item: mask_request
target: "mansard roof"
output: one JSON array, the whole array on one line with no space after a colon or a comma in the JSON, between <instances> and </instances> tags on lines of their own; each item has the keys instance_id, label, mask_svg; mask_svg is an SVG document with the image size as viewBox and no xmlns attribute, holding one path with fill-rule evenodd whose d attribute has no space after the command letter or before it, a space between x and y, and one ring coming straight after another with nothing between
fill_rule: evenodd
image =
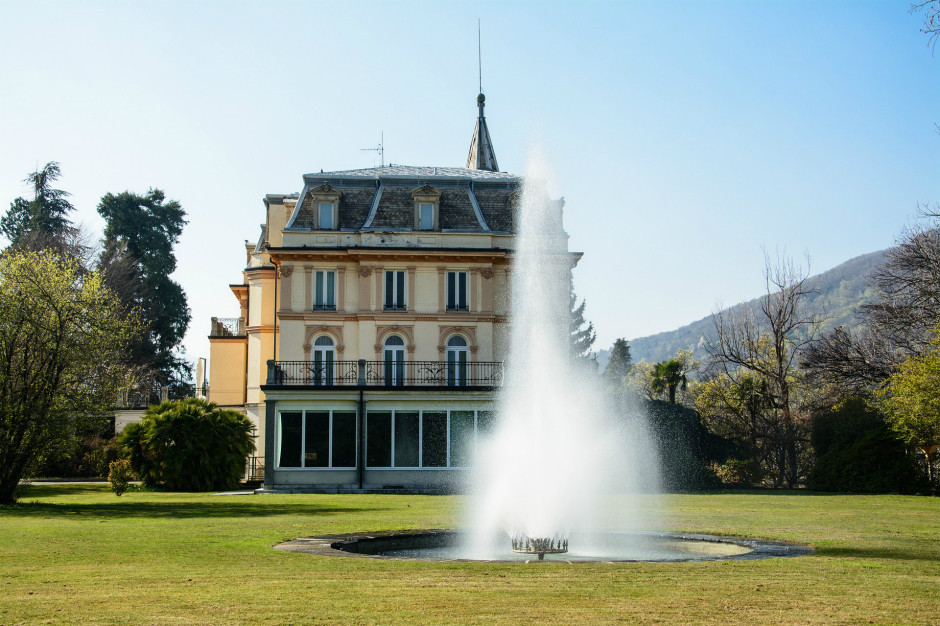
<instances>
[{"instance_id":1,"label":"mansard roof","mask_svg":"<svg viewBox=\"0 0 940 626\"><path fill-rule=\"evenodd\" d=\"M310 230L315 228L317 198L338 198L338 230L357 231L365 230L412 231L415 225L415 194L430 193L438 198L439 230L447 232L485 232L508 233L514 230L513 212L522 184L522 178L508 173L465 168L391 165L382 167L304 174L304 186L285 230Z\"/></svg>"}]
</instances>

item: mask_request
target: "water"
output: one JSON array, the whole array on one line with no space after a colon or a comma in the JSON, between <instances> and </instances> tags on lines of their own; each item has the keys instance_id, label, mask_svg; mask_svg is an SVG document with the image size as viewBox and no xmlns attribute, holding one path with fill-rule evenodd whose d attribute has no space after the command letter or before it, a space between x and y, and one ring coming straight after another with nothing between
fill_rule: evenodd
<instances>
[{"instance_id":1,"label":"water","mask_svg":"<svg viewBox=\"0 0 940 626\"><path fill-rule=\"evenodd\" d=\"M671 562L676 561L696 561L726 559L750 554L754 551L753 547L736 543L723 541L698 540L669 535L662 535L650 533L623 533L585 534L573 533L570 540L575 543L566 554L545 555L545 561L597 562L610 560ZM377 553L387 556L403 558L434 559L446 560L467 558L466 548L456 543L428 547L415 547L382 550ZM496 547L489 558L494 560L523 562L536 560L536 555L516 553L509 549L508 544Z\"/></svg>"},{"instance_id":2,"label":"water","mask_svg":"<svg viewBox=\"0 0 940 626\"><path fill-rule=\"evenodd\" d=\"M511 335L506 384L499 399L499 416L493 436L479 447L467 520L471 534L463 556L470 558L493 558L505 552L511 536L564 537L599 531L630 531L649 526L643 513L658 485L658 465L654 446L642 417L613 410L606 403L596 373L572 362L569 347L569 289L572 260L563 226L563 201L552 200L546 193L544 160L537 157L530 159L520 210L512 278ZM580 548L571 542L572 552Z\"/></svg>"}]
</instances>

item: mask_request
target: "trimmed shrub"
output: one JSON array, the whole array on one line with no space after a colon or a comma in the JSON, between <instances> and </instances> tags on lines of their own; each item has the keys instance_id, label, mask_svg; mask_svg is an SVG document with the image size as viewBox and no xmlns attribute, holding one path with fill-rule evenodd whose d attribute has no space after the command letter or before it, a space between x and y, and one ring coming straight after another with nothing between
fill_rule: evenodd
<instances>
[{"instance_id":1,"label":"trimmed shrub","mask_svg":"<svg viewBox=\"0 0 940 626\"><path fill-rule=\"evenodd\" d=\"M817 462L808 475L807 486L812 490L866 493L915 493L926 489L923 478L905 445L887 425L879 414L871 408L860 398L852 398L813 416L811 440L817 454Z\"/></svg>"},{"instance_id":2,"label":"trimmed shrub","mask_svg":"<svg viewBox=\"0 0 940 626\"><path fill-rule=\"evenodd\" d=\"M653 432L659 444L663 488L672 491L698 491L719 489L722 485L713 468L713 464L724 462L734 451L733 442L709 432L702 423L700 416L695 410L676 404L655 400L647 402L647 412Z\"/></svg>"},{"instance_id":3,"label":"trimmed shrub","mask_svg":"<svg viewBox=\"0 0 940 626\"><path fill-rule=\"evenodd\" d=\"M121 442L128 451L132 469L146 487L178 491L208 491L235 488L244 474L247 458L255 450L252 423L246 416L233 410L219 408L213 403L199 399L191 398L150 407L141 422L128 425L122 434Z\"/></svg>"},{"instance_id":4,"label":"trimmed shrub","mask_svg":"<svg viewBox=\"0 0 940 626\"><path fill-rule=\"evenodd\" d=\"M133 478L131 465L128 459L122 459L111 462L109 468L108 479L112 490L117 496L121 496L128 488L129 481Z\"/></svg>"}]
</instances>

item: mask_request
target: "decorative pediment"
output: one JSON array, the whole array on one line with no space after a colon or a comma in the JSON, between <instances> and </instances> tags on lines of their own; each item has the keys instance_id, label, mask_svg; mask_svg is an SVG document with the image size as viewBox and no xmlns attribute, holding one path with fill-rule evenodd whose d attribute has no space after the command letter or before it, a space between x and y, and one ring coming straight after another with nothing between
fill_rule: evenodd
<instances>
[{"instance_id":1,"label":"decorative pediment","mask_svg":"<svg viewBox=\"0 0 940 626\"><path fill-rule=\"evenodd\" d=\"M310 193L318 195L323 194L341 194L338 190L327 182L322 183L324 184L311 188Z\"/></svg>"},{"instance_id":2,"label":"decorative pediment","mask_svg":"<svg viewBox=\"0 0 940 626\"><path fill-rule=\"evenodd\" d=\"M442 194L441 190L433 187L426 183L423 186L413 189L411 193L413 199L417 202L438 202Z\"/></svg>"}]
</instances>

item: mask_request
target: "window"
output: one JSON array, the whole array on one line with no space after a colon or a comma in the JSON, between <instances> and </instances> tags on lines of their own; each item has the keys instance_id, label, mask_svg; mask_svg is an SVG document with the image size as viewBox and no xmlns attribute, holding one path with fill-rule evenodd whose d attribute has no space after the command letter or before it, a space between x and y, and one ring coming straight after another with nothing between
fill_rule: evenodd
<instances>
[{"instance_id":1,"label":"window","mask_svg":"<svg viewBox=\"0 0 940 626\"><path fill-rule=\"evenodd\" d=\"M333 208L334 206L332 202L320 202L318 205L318 225L319 229L333 230L335 226L334 223L334 212Z\"/></svg>"},{"instance_id":2,"label":"window","mask_svg":"<svg viewBox=\"0 0 940 626\"><path fill-rule=\"evenodd\" d=\"M314 299L313 311L336 311L335 286L335 271L318 270L315 272Z\"/></svg>"},{"instance_id":3,"label":"window","mask_svg":"<svg viewBox=\"0 0 940 626\"><path fill-rule=\"evenodd\" d=\"M405 271L385 271L385 295L384 310L389 311L403 311L407 310L407 303L405 293Z\"/></svg>"},{"instance_id":4,"label":"window","mask_svg":"<svg viewBox=\"0 0 940 626\"><path fill-rule=\"evenodd\" d=\"M440 202L442 195L441 189L436 189L425 183L424 186L414 189L411 194L414 205L414 216L413 229L420 231L432 231L437 230L441 227L439 221L440 215Z\"/></svg>"},{"instance_id":5,"label":"window","mask_svg":"<svg viewBox=\"0 0 940 626\"><path fill-rule=\"evenodd\" d=\"M367 466L372 467L391 467L392 421L392 414L388 412L374 412L370 411L367 415L367 441L366 450Z\"/></svg>"},{"instance_id":6,"label":"window","mask_svg":"<svg viewBox=\"0 0 940 626\"><path fill-rule=\"evenodd\" d=\"M302 412L281 412L280 417L280 442L278 460L278 466L284 468L301 467L302 451Z\"/></svg>"},{"instance_id":7,"label":"window","mask_svg":"<svg viewBox=\"0 0 940 626\"><path fill-rule=\"evenodd\" d=\"M434 204L430 203L419 203L419 230L434 230Z\"/></svg>"},{"instance_id":8,"label":"window","mask_svg":"<svg viewBox=\"0 0 940 626\"><path fill-rule=\"evenodd\" d=\"M447 413L439 411L425 411L422 415L422 467L447 467Z\"/></svg>"},{"instance_id":9,"label":"window","mask_svg":"<svg viewBox=\"0 0 940 626\"><path fill-rule=\"evenodd\" d=\"M447 341L447 384L450 386L464 386L468 384L468 349L466 340L462 336L454 335Z\"/></svg>"},{"instance_id":10,"label":"window","mask_svg":"<svg viewBox=\"0 0 940 626\"><path fill-rule=\"evenodd\" d=\"M311 377L313 385L330 385L334 384L334 343L331 337L324 335L317 338L314 343L313 350L313 361L311 365Z\"/></svg>"},{"instance_id":11,"label":"window","mask_svg":"<svg viewBox=\"0 0 940 626\"><path fill-rule=\"evenodd\" d=\"M394 467L418 467L420 463L419 448L420 433L419 426L419 415L418 411L407 412L399 411L395 413Z\"/></svg>"},{"instance_id":12,"label":"window","mask_svg":"<svg viewBox=\"0 0 940 626\"><path fill-rule=\"evenodd\" d=\"M396 334L386 339L384 347L384 381L387 386L400 386L404 384L405 378L404 366L405 356L405 347L404 340Z\"/></svg>"},{"instance_id":13,"label":"window","mask_svg":"<svg viewBox=\"0 0 940 626\"><path fill-rule=\"evenodd\" d=\"M469 311L468 298L468 279L467 272L457 271L449 271L447 274L447 298L446 311Z\"/></svg>"},{"instance_id":14,"label":"window","mask_svg":"<svg viewBox=\"0 0 940 626\"><path fill-rule=\"evenodd\" d=\"M278 468L348 468L356 466L356 411L317 410L315 411L286 411L280 413L278 452Z\"/></svg>"},{"instance_id":15,"label":"window","mask_svg":"<svg viewBox=\"0 0 940 626\"><path fill-rule=\"evenodd\" d=\"M369 411L367 418L367 466L373 468L462 468L470 466L477 441L489 431L493 414L489 411L457 410L452 411L438 410Z\"/></svg>"},{"instance_id":16,"label":"window","mask_svg":"<svg viewBox=\"0 0 940 626\"><path fill-rule=\"evenodd\" d=\"M474 421L474 411L450 411L450 465L458 467L469 466L471 461L473 449Z\"/></svg>"}]
</instances>

